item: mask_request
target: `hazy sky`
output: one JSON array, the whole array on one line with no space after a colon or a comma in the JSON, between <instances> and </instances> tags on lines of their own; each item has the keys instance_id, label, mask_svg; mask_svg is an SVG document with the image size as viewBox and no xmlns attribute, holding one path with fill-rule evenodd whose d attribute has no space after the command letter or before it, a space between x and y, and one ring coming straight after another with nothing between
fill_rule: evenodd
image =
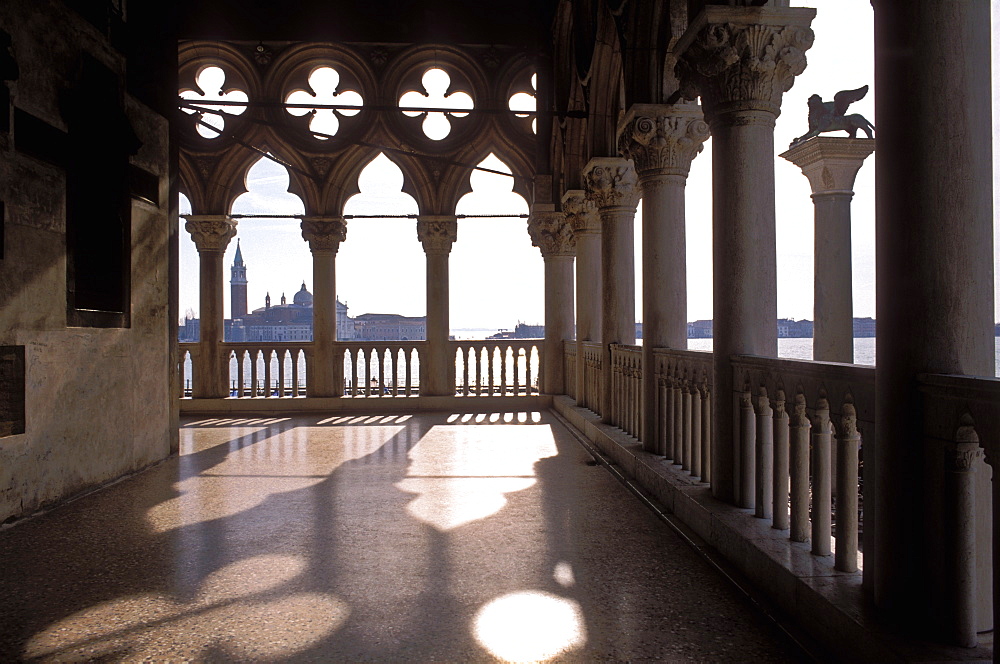
<instances>
[{"instance_id":1,"label":"hazy sky","mask_svg":"<svg viewBox=\"0 0 1000 664\"><path fill-rule=\"evenodd\" d=\"M779 317L812 319L813 211L808 182L797 167L778 156L794 138L806 132L807 97L816 92L829 101L837 91L870 85L867 97L851 106L850 112L862 114L878 126L874 113L873 14L870 0L813 0L799 4L817 7L814 45L806 54L809 66L785 95L775 131L775 156ZM516 322L543 323L543 263L537 248L531 246L524 219L460 219L457 240L451 255L451 328L513 328ZM337 292L354 316L367 312L425 314L424 254L417 239L414 220L354 220L348 221L348 232L337 258ZM303 282L313 291L310 254L296 220L248 219L239 221L238 234L247 268L249 308L261 307L268 291L276 304L283 293L290 299ZM687 190L688 320L712 318L711 211L711 139L693 163ZM853 260L855 316L875 316L874 245L874 158L870 156L858 175L853 203ZM361 193L348 201L344 214L416 214L416 203L402 191L402 174L386 157L378 157L360 177ZM248 172L248 191L235 202L232 213L294 214L303 212L301 200L287 192L288 178L281 167L263 159ZM528 212L525 200L512 192L511 178L473 172L473 192L460 201L457 214L515 214ZM180 243L180 311L198 311L198 264L196 250L187 233L182 231ZM994 47L994 164L1000 163L1000 87L997 83L1000 61ZM636 216L637 320L641 320L640 223ZM228 274L237 247L234 239L226 254L225 312L230 313ZM1000 0L991 0L996 34ZM994 167L995 191L1000 190L1000 169ZM495 161L487 166L506 169ZM184 198L181 213L188 211Z\"/></svg>"}]
</instances>

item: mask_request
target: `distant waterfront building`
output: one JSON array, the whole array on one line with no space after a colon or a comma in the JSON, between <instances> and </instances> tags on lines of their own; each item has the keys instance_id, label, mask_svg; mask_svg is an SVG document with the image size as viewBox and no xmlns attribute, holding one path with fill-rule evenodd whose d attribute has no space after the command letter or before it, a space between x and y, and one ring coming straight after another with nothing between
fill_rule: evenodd
<instances>
[{"instance_id":1,"label":"distant waterfront building","mask_svg":"<svg viewBox=\"0 0 1000 664\"><path fill-rule=\"evenodd\" d=\"M876 320L870 317L865 318L853 318L853 336L856 338L874 338L876 335Z\"/></svg>"},{"instance_id":2,"label":"distant waterfront building","mask_svg":"<svg viewBox=\"0 0 1000 664\"><path fill-rule=\"evenodd\" d=\"M701 338L713 338L713 321L703 319L688 323L688 338L700 339Z\"/></svg>"},{"instance_id":3,"label":"distant waterfront building","mask_svg":"<svg viewBox=\"0 0 1000 664\"><path fill-rule=\"evenodd\" d=\"M513 331L506 329L501 329L495 334L489 336L488 339L535 339L544 338L544 325L534 325L518 322Z\"/></svg>"}]
</instances>

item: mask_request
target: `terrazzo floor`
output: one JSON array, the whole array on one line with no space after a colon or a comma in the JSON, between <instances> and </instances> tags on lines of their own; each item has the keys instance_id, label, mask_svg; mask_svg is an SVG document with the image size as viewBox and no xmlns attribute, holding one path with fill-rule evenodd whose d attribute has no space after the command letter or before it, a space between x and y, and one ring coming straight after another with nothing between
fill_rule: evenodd
<instances>
[{"instance_id":1,"label":"terrazzo floor","mask_svg":"<svg viewBox=\"0 0 1000 664\"><path fill-rule=\"evenodd\" d=\"M591 457L551 413L529 413L219 420L200 418L181 422L181 454L143 473L0 532L0 661L316 661L327 662L630 661L802 661L806 657L602 467L586 464Z\"/></svg>"}]
</instances>

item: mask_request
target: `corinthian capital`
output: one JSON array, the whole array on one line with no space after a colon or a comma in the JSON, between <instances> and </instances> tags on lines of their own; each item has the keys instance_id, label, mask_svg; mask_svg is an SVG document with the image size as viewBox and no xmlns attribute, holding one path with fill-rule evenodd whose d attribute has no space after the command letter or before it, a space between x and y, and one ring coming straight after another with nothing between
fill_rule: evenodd
<instances>
[{"instance_id":1,"label":"corinthian capital","mask_svg":"<svg viewBox=\"0 0 1000 664\"><path fill-rule=\"evenodd\" d=\"M237 221L226 215L186 215L185 228L190 234L199 252L207 251L224 252L230 241L236 234Z\"/></svg>"},{"instance_id":2,"label":"corinthian capital","mask_svg":"<svg viewBox=\"0 0 1000 664\"><path fill-rule=\"evenodd\" d=\"M422 243L425 253L429 255L446 255L450 253L452 245L457 239L457 221L454 216L442 215L423 215L418 217L417 226L418 240Z\"/></svg>"},{"instance_id":3,"label":"corinthian capital","mask_svg":"<svg viewBox=\"0 0 1000 664\"><path fill-rule=\"evenodd\" d=\"M575 235L601 232L600 220L596 207L592 201L587 200L585 190L568 190L563 196L561 202L562 210Z\"/></svg>"},{"instance_id":4,"label":"corinthian capital","mask_svg":"<svg viewBox=\"0 0 1000 664\"><path fill-rule=\"evenodd\" d=\"M584 169L583 175L586 188L586 198L594 203L598 209L618 207L635 209L638 203L640 192L637 186L637 176L632 160L612 157L605 158L593 158Z\"/></svg>"},{"instance_id":5,"label":"corinthian capital","mask_svg":"<svg viewBox=\"0 0 1000 664\"><path fill-rule=\"evenodd\" d=\"M783 93L791 88L795 77L806 68L805 51L812 47L814 35L809 26L815 14L815 9L760 7L751 8L708 5L691 24L675 48L678 59L675 69L683 98L692 100L701 95L707 115L712 116L719 112L746 110L766 111L778 116Z\"/></svg>"},{"instance_id":6,"label":"corinthian capital","mask_svg":"<svg viewBox=\"0 0 1000 664\"><path fill-rule=\"evenodd\" d=\"M346 240L346 222L342 217L328 216L310 216L303 217L300 226L303 239L308 242L312 252L330 252L337 253L340 243Z\"/></svg>"},{"instance_id":7,"label":"corinthian capital","mask_svg":"<svg viewBox=\"0 0 1000 664\"><path fill-rule=\"evenodd\" d=\"M551 256L575 256L576 238L564 212L548 211L539 212L532 212L528 220L528 232L532 241L532 245L539 248L543 257L547 258Z\"/></svg>"},{"instance_id":8,"label":"corinthian capital","mask_svg":"<svg viewBox=\"0 0 1000 664\"><path fill-rule=\"evenodd\" d=\"M677 175L686 177L693 159L703 148L704 141L710 136L708 124L704 121L700 106L693 104L662 105L636 104L629 109L619 126L618 135L618 149L623 156L632 159L640 178L656 175Z\"/></svg>"}]
</instances>

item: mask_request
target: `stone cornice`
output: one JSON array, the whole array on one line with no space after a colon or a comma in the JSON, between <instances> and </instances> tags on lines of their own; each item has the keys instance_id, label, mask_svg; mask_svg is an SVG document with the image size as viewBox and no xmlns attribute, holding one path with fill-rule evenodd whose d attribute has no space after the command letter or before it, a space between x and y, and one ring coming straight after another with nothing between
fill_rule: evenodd
<instances>
[{"instance_id":1,"label":"stone cornice","mask_svg":"<svg viewBox=\"0 0 1000 664\"><path fill-rule=\"evenodd\" d=\"M575 256L576 239L565 212L549 211L532 212L529 218L527 228L532 241L532 245L539 248L543 257L547 258L557 256Z\"/></svg>"},{"instance_id":2,"label":"stone cornice","mask_svg":"<svg viewBox=\"0 0 1000 664\"><path fill-rule=\"evenodd\" d=\"M568 190L563 196L561 202L562 210L575 235L588 234L599 234L601 230L600 219L595 205L586 198L586 192L582 190Z\"/></svg>"},{"instance_id":3,"label":"stone cornice","mask_svg":"<svg viewBox=\"0 0 1000 664\"><path fill-rule=\"evenodd\" d=\"M704 141L710 136L709 126L704 120L701 108L696 104L657 105L645 104L636 104L629 108L618 127L618 148L623 156L632 159L640 179L660 175L677 175L686 177L693 159L703 148Z\"/></svg>"},{"instance_id":4,"label":"stone cornice","mask_svg":"<svg viewBox=\"0 0 1000 664\"><path fill-rule=\"evenodd\" d=\"M637 185L637 176L632 160L614 157L600 157L591 159L584 169L583 176L585 184L587 200L592 201L599 210L611 208L627 208L635 210L641 193Z\"/></svg>"},{"instance_id":5,"label":"stone cornice","mask_svg":"<svg viewBox=\"0 0 1000 664\"><path fill-rule=\"evenodd\" d=\"M446 255L450 253L453 244L457 239L457 220L455 216L447 215L420 215L417 222L417 235L427 255Z\"/></svg>"},{"instance_id":6,"label":"stone cornice","mask_svg":"<svg viewBox=\"0 0 1000 664\"><path fill-rule=\"evenodd\" d=\"M813 45L814 34L809 27L816 11L810 8L736 7L708 5L691 23L687 31L675 47L677 62L675 72L679 80L682 98L693 100L700 96L709 120L721 113L736 111L765 111L776 117L779 113L783 93L791 88L795 77L806 68L805 52Z\"/></svg>"},{"instance_id":7,"label":"stone cornice","mask_svg":"<svg viewBox=\"0 0 1000 664\"><path fill-rule=\"evenodd\" d=\"M309 243L310 249L313 253L322 252L330 252L337 253L340 243L346 240L347 225L345 220L341 217L333 216L310 216L302 218L300 226L303 239Z\"/></svg>"},{"instance_id":8,"label":"stone cornice","mask_svg":"<svg viewBox=\"0 0 1000 664\"><path fill-rule=\"evenodd\" d=\"M816 136L796 145L780 155L800 168L809 181L814 195L852 194L856 176L866 158L875 151L875 140L866 138Z\"/></svg>"},{"instance_id":9,"label":"stone cornice","mask_svg":"<svg viewBox=\"0 0 1000 664\"><path fill-rule=\"evenodd\" d=\"M185 229L191 236L199 252L224 252L232 238L236 236L237 221L227 215L185 215Z\"/></svg>"}]
</instances>

